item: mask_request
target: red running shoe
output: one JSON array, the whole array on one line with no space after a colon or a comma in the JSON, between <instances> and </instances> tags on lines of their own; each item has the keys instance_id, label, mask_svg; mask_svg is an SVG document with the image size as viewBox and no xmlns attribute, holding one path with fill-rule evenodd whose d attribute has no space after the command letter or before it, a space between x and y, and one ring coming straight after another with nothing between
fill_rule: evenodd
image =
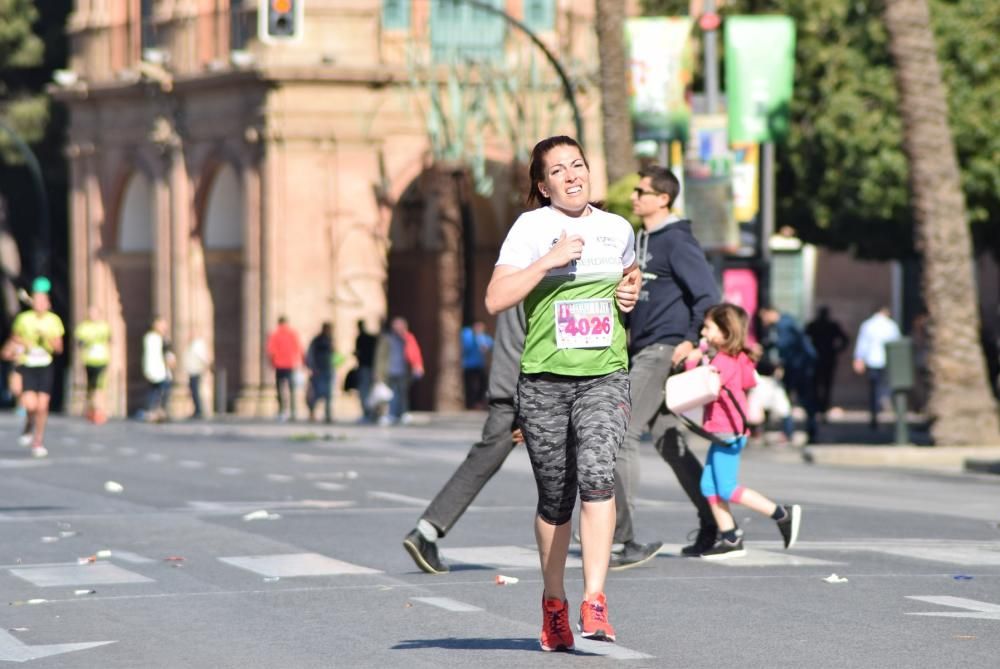
<instances>
[{"instance_id":1,"label":"red running shoe","mask_svg":"<svg viewBox=\"0 0 1000 669\"><path fill-rule=\"evenodd\" d=\"M581 603L579 629L584 638L602 641L615 642L615 631L608 621L606 599L604 593L598 593Z\"/></svg>"},{"instance_id":2,"label":"red running shoe","mask_svg":"<svg viewBox=\"0 0 1000 669\"><path fill-rule=\"evenodd\" d=\"M557 651L574 651L574 638L568 618L568 602L565 600L545 598L543 594L543 624L540 639L541 649L546 652Z\"/></svg>"}]
</instances>

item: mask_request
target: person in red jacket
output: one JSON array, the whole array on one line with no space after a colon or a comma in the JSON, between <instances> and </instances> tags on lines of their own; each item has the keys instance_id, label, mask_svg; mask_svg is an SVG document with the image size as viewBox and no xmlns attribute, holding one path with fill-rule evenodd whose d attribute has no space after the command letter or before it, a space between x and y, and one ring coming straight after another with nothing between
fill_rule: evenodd
<instances>
[{"instance_id":1,"label":"person in red jacket","mask_svg":"<svg viewBox=\"0 0 1000 669\"><path fill-rule=\"evenodd\" d=\"M276 386L279 408L278 418L282 421L295 420L296 416L295 388L296 384L295 375L303 360L303 351L298 334L288 323L287 317L281 316L278 320L278 326L269 336L267 344L267 351L271 364L275 370ZM287 398L283 391L287 386Z\"/></svg>"},{"instance_id":2,"label":"person in red jacket","mask_svg":"<svg viewBox=\"0 0 1000 669\"><path fill-rule=\"evenodd\" d=\"M380 418L380 424L409 423L409 391L412 381L420 379L424 374L424 366L420 347L405 318L397 317L392 319L390 327L382 333L379 339L376 352L376 379L388 385L392 392L392 398L389 403L388 414Z\"/></svg>"}]
</instances>

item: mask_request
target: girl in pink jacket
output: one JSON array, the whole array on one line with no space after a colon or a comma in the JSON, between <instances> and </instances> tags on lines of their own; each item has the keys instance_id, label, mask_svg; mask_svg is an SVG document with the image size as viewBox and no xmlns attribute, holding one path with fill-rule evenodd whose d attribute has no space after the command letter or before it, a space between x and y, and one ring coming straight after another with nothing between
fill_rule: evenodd
<instances>
[{"instance_id":1,"label":"girl in pink jacket","mask_svg":"<svg viewBox=\"0 0 1000 669\"><path fill-rule=\"evenodd\" d=\"M708 502L719 529L719 535L713 547L700 556L707 560L721 560L745 555L741 530L737 527L729 507L730 502L739 503L776 521L786 549L796 543L801 519L801 508L797 505L779 505L755 491L739 484L737 479L741 452L746 445L748 429L745 420L747 409L746 391L756 385L753 362L746 344L749 318L745 310L733 304L722 303L707 310L701 335L715 353L708 364L719 373L722 388L719 397L704 407L703 429L716 435L718 443L713 443L709 450L700 484L702 493ZM696 348L687 358L687 366L693 366L702 360L703 352Z\"/></svg>"}]
</instances>

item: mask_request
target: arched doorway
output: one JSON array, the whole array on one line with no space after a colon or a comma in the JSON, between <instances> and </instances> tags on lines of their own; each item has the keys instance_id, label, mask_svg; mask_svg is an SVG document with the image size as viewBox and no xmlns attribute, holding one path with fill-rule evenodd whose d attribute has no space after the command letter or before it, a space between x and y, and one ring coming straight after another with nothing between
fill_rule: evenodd
<instances>
[{"instance_id":1,"label":"arched doorway","mask_svg":"<svg viewBox=\"0 0 1000 669\"><path fill-rule=\"evenodd\" d=\"M152 183L142 171L135 171L126 180L118 213L116 252L113 264L113 273L121 306L121 311L124 328L125 356L124 366L126 410L130 414L145 406L146 386L142 371L142 339L153 317L152 300L152 284L154 233L156 227Z\"/></svg>"},{"instance_id":2,"label":"arched doorway","mask_svg":"<svg viewBox=\"0 0 1000 669\"><path fill-rule=\"evenodd\" d=\"M396 203L390 228L391 249L388 260L388 317L401 316L406 318L423 351L426 376L412 387L411 407L416 410L437 410L441 376L450 372L460 396L461 382L459 330L463 319L463 298L467 297L471 320L482 320L492 333L495 320L485 311L484 296L503 238L521 208L510 165L490 162L486 168L496 187L488 198L474 193L468 175L464 174L456 181L455 171L431 167L420 174L403 192ZM471 223L461 236L459 258L451 263L445 257L451 244L444 226L461 224L463 202ZM453 360L459 369L444 369L445 360ZM455 270L461 286L457 295L453 289ZM445 323L450 323L451 334L445 334ZM466 263L465 250L470 252Z\"/></svg>"},{"instance_id":3,"label":"arched doorway","mask_svg":"<svg viewBox=\"0 0 1000 669\"><path fill-rule=\"evenodd\" d=\"M214 349L212 355L215 365L216 375L224 374L226 394L224 399L226 410L231 412L242 383L241 375L243 306L242 286L244 231L243 189L237 171L228 163L218 169L212 180L205 203L201 236L205 255L205 269L209 295L211 300L212 330L211 335Z\"/></svg>"}]
</instances>

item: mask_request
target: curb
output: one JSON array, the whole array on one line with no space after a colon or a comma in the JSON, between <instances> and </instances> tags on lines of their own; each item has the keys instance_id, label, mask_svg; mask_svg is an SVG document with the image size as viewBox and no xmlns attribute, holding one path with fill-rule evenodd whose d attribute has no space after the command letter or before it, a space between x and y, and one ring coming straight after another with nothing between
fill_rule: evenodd
<instances>
[{"instance_id":1,"label":"curb","mask_svg":"<svg viewBox=\"0 0 1000 669\"><path fill-rule=\"evenodd\" d=\"M927 469L943 469L1000 473L1000 447L953 447L885 446L847 445L845 446L807 446L803 451L803 459L810 464L868 467L889 466L893 467ZM975 462L975 470L969 466Z\"/></svg>"}]
</instances>

